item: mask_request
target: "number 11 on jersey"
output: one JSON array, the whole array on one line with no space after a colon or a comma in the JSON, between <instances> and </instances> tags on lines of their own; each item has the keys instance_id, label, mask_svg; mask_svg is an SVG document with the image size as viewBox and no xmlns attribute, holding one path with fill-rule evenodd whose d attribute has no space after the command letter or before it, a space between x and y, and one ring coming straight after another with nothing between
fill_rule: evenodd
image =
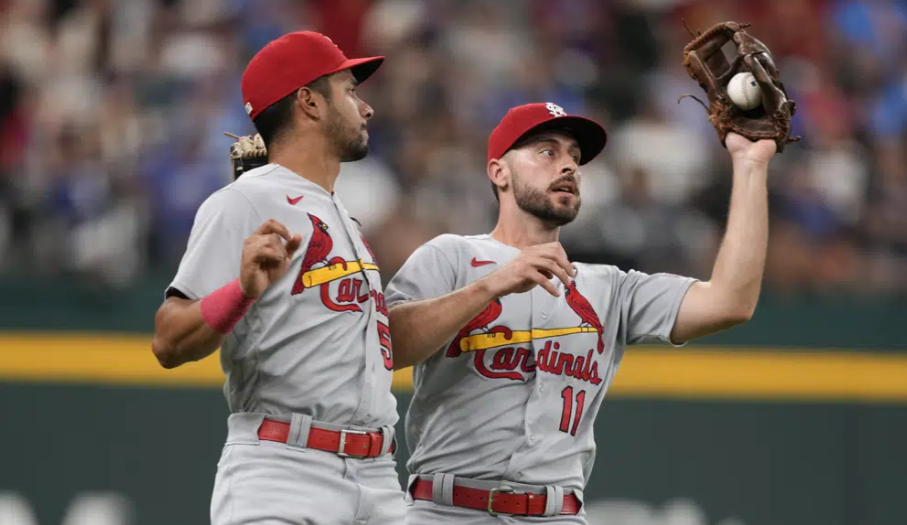
<instances>
[{"instance_id":1,"label":"number 11 on jersey","mask_svg":"<svg viewBox=\"0 0 907 525\"><path fill-rule=\"evenodd\" d=\"M567 386L562 391L562 396L564 403L561 421L559 430L564 433L568 433L572 436L576 435L579 423L582 416L586 393L585 390L580 390L576 395L576 414L573 418L573 387ZM570 424L571 419L573 419L572 427Z\"/></svg>"}]
</instances>

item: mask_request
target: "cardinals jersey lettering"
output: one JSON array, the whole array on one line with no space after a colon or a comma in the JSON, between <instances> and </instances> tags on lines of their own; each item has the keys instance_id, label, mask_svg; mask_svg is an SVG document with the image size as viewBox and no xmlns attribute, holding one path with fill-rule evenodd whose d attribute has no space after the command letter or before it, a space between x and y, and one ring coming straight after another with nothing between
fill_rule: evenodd
<instances>
[{"instance_id":1,"label":"cardinals jersey lettering","mask_svg":"<svg viewBox=\"0 0 907 525\"><path fill-rule=\"evenodd\" d=\"M576 277L568 287L555 278L561 297L553 297L540 286L524 294L511 294L491 303L450 341L414 370L415 393L406 418L407 442L412 454L408 466L412 474L447 473L475 479L504 480L540 485L558 485L581 491L587 482L595 456L593 424L606 391L628 344L660 342L667 343L682 299L694 279L665 274L626 273L612 266L576 264ZM455 291L500 268L520 252L486 235L468 236L443 235L418 248L388 285L387 306L436 297ZM492 261L478 265L472 261Z\"/></svg>"},{"instance_id":2,"label":"cardinals jersey lettering","mask_svg":"<svg viewBox=\"0 0 907 525\"><path fill-rule=\"evenodd\" d=\"M239 276L243 242L265 221L273 218L304 238L286 275L269 287L227 338L221 350L221 363L226 376L225 393L231 412L298 413L310 415L317 421L378 427L397 423L396 401L391 392L392 358L384 297L378 267L370 248L338 198L281 166L272 164L253 170L209 197L198 210L185 254L171 286L193 299L204 297Z\"/></svg>"}]
</instances>

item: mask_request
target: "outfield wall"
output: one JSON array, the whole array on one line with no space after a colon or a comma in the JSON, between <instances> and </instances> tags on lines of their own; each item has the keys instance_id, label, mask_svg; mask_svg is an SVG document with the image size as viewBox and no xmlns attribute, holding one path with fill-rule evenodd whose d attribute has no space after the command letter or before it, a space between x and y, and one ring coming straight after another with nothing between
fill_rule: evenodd
<instances>
[{"instance_id":1,"label":"outfield wall","mask_svg":"<svg viewBox=\"0 0 907 525\"><path fill-rule=\"evenodd\" d=\"M773 352L768 349L640 349L629 352L595 425L599 450L587 497L591 525L663 525L668 516L687 516L689 525L891 525L907 523L907 354L810 350ZM150 354L147 336L19 333L0 337L0 525L187 525L205 523L214 471L225 433L225 408L216 356L174 371L160 370ZM410 371L401 371L394 380L402 415L410 399ZM399 456L401 481L407 454L405 445Z\"/></svg>"},{"instance_id":2,"label":"outfield wall","mask_svg":"<svg viewBox=\"0 0 907 525\"><path fill-rule=\"evenodd\" d=\"M598 453L587 496L591 525L905 525L907 516L907 302L877 300L763 297L752 323L684 348L634 348L627 354L596 422ZM225 432L226 407L220 390L223 380L216 357L171 371L162 370L151 356L149 335L165 282L148 281L127 290L103 291L81 282L27 283L0 283L0 407L0 525L191 525L206 523L212 481ZM402 415L411 397L409 370L395 375L395 389ZM400 474L404 480L407 449L401 441Z\"/></svg>"}]
</instances>

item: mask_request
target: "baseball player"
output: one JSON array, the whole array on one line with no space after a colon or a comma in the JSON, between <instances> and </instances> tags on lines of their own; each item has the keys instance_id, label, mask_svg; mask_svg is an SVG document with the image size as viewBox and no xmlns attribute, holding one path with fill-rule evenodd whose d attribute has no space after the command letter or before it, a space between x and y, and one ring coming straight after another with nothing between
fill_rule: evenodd
<instances>
[{"instance_id":1,"label":"baseball player","mask_svg":"<svg viewBox=\"0 0 907 525\"><path fill-rule=\"evenodd\" d=\"M726 144L733 161L734 185L727 231L709 283L674 275L625 272L612 266L571 263L558 241L559 228L575 219L580 207L580 167L595 158L605 148L606 131L594 121L570 115L553 103L536 103L511 109L489 137L487 171L500 205L498 225L490 234L471 236L442 235L419 247L389 283L387 300L397 368L414 365L415 394L406 419L407 442L411 450L407 524L586 523L582 495L596 455L592 424L628 344L661 342L677 345L749 320L757 304L767 240L767 165L777 149L773 141L751 142L739 135L729 134Z\"/></svg>"},{"instance_id":2,"label":"baseball player","mask_svg":"<svg viewBox=\"0 0 907 525\"><path fill-rule=\"evenodd\" d=\"M398 524L404 520L405 505L393 457L397 402L390 391L393 363L382 285L372 252L333 190L341 162L360 160L369 152L366 125L374 111L356 95L356 86L375 72L385 57L349 59L324 35L297 31L271 42L252 58L241 79L245 108L267 147L270 163L247 172L208 198L198 211L184 257L157 314L153 352L166 369L206 357L220 347L226 382L224 390L230 412L227 439L218 465L211 504L212 524Z\"/></svg>"}]
</instances>

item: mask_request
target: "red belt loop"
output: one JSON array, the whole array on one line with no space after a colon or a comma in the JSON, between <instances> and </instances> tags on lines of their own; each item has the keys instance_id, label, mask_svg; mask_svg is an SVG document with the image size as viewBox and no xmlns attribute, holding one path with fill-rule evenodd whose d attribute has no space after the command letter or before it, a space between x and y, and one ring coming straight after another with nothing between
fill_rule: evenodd
<instances>
[{"instance_id":1,"label":"red belt loop","mask_svg":"<svg viewBox=\"0 0 907 525\"><path fill-rule=\"evenodd\" d=\"M357 430L345 430L336 431L312 427L305 447L334 453L341 457L364 458L372 458L381 456L384 445L384 435L380 432L368 432ZM265 419L259 428L258 433L259 439L286 443L289 437L291 425L286 422ZM392 444L389 451L394 452L394 444Z\"/></svg>"},{"instance_id":2,"label":"red belt loop","mask_svg":"<svg viewBox=\"0 0 907 525\"><path fill-rule=\"evenodd\" d=\"M502 487L489 490L475 489L454 485L453 490L453 506L485 511L492 515L544 516L547 504L547 495L515 492L511 487ZM412 485L412 495L414 499L433 501L433 482L419 479ZM564 495L561 515L578 515L581 506L578 498L574 494Z\"/></svg>"}]
</instances>

